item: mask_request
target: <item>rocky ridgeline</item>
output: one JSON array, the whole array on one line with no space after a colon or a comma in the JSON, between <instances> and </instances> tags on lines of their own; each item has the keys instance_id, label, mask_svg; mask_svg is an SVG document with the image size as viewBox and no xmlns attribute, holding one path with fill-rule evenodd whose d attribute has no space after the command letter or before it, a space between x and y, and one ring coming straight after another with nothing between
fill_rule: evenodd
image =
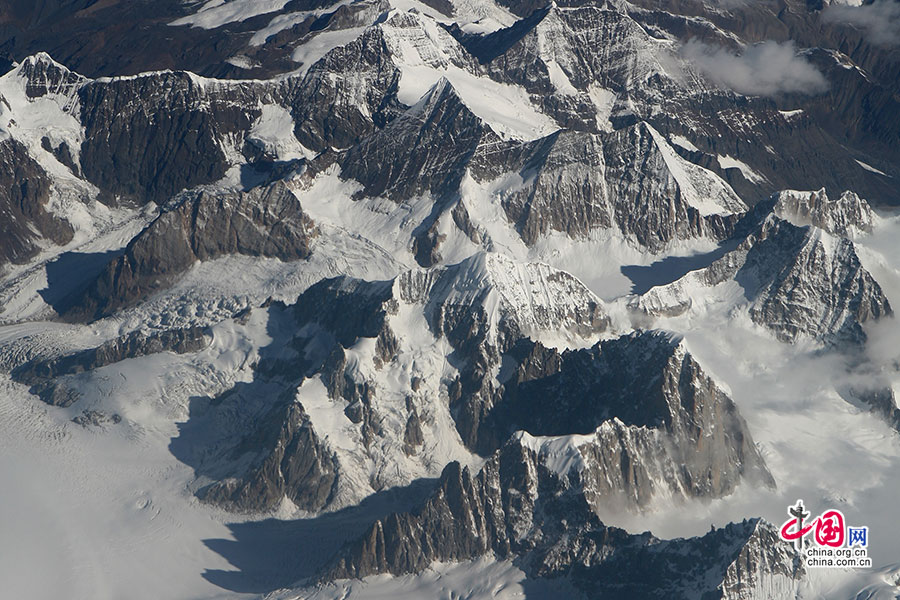
<instances>
[{"instance_id":1,"label":"rocky ridgeline","mask_svg":"<svg viewBox=\"0 0 900 600\"><path fill-rule=\"evenodd\" d=\"M490 411L488 422L498 431L522 430L539 439L529 441L544 461L549 461L565 447L572 461L562 474L579 480L592 507L617 505L630 510L647 508L660 499L718 497L730 494L744 478L767 487L775 485L736 406L678 341L661 332L641 332L602 342L590 349L560 353L535 344L521 344L518 351L531 347L503 388L502 394Z\"/></svg>"},{"instance_id":2,"label":"rocky ridgeline","mask_svg":"<svg viewBox=\"0 0 900 600\"><path fill-rule=\"evenodd\" d=\"M4 139L0 130L0 217L0 273L8 263L18 264L25 263L40 251L42 239L47 239L57 244L66 244L72 239L73 229L68 222L55 216L46 209L50 198L51 178L29 154L22 144L11 138ZM4 99L0 95L0 118L4 118L3 109Z\"/></svg>"},{"instance_id":3,"label":"rocky ridgeline","mask_svg":"<svg viewBox=\"0 0 900 600\"><path fill-rule=\"evenodd\" d=\"M677 41L690 33L704 39L724 41L724 26L635 8L630 4L596 7L556 6L544 7L512 26L486 35L466 34L454 26L441 27L425 14L389 11L378 3L335 12L314 28L362 24L371 16L373 24L357 38L332 50L301 73L273 81L227 81L202 78L183 71L163 71L130 77L86 79L41 54L28 59L4 77L21 79L29 98L53 97L83 127L83 140L77 148L64 143L49 149L60 162L97 187L104 202L164 202L184 190L219 181L234 167L268 169L284 160L261 148L251 131L262 122L266 107L277 109L293 132L292 143L312 157L314 170L337 161L344 177L361 182L365 195L384 195L401 202L427 192L436 206L417 229L412 249L421 266L440 263L442 236L434 229L441 215L453 209L452 219L477 245L491 246L466 209L467 193L460 185L468 174L483 185L501 176L521 174L524 186L499 193L505 214L529 246L553 230L577 237L614 228L642 247L658 253L674 240L704 237L721 240L731 235L737 214L778 188L799 185L851 186L877 201L889 198L884 176L860 166L827 128L828 119L785 117L772 100L718 90L677 55ZM464 73L474 81L519 86L562 131L533 142L501 141L445 79L412 109L399 100L402 73L411 66ZM64 224L38 227L40 236L56 242L65 240ZM16 219L16 239L29 237L25 223L38 221L26 215ZM18 239L10 253L32 256L33 243ZM721 161L739 155L741 168Z\"/></svg>"},{"instance_id":4,"label":"rocky ridgeline","mask_svg":"<svg viewBox=\"0 0 900 600\"><path fill-rule=\"evenodd\" d=\"M254 409L253 425L231 441L228 459L244 466L239 475L222 467L230 476L205 487L202 498L234 510L253 511L275 507L284 493L300 508L316 511L336 501L342 488L357 477L355 465L388 461L393 465L379 487L394 482L394 470L408 468L412 474L436 458L429 455L427 439L459 440L470 451L489 456L510 444L537 448L535 459L549 469L555 468L549 447L563 448L570 459L560 476L580 489L592 506L617 505L629 510L641 510L667 498L721 497L732 492L742 479L769 486L774 484L735 405L676 341L661 333L635 334L603 342L587 350L557 352L529 339L545 332L569 331L575 340L593 337L609 327L600 302L572 277L542 265L518 265L498 256L481 255L451 268L408 272L393 282L365 282L344 277L314 284L291 307L272 307L284 333L261 354L252 386L240 385L213 404L224 414L256 402L255 397L280 398L267 408ZM326 395L343 413L339 424L307 418L306 402L321 403L308 380L320 380ZM428 348L413 342L400 323L414 310L435 339L449 342L447 351L431 341ZM336 426L359 445L353 449L338 449L321 437ZM459 375L449 378L421 371L422 364L459 363ZM386 382L411 368L409 389L393 390ZM320 465L291 476L285 464ZM524 281L530 281L532 294L521 296ZM219 460L222 450L208 452L208 461ZM290 442L299 430L303 432L303 443ZM441 420L449 402L451 421Z\"/></svg>"},{"instance_id":5,"label":"rocky ridgeline","mask_svg":"<svg viewBox=\"0 0 900 600\"><path fill-rule=\"evenodd\" d=\"M437 476L434 465L444 465L426 441L426 437L467 455L447 406L447 386L459 386L427 368L457 360L491 368L501 355L500 349L528 334L567 332L575 340L604 331L609 326L600 301L572 276L538 264L518 264L501 256L481 254L450 268L406 273L393 281L371 282L345 277L324 280L310 287L290 307L276 304L269 308L271 322L280 322L272 344L261 350L252 385L241 385L217 399L211 413L226 414L233 410L253 411L224 450L198 455L198 471L229 475L204 486L202 498L234 510L255 511L276 507L285 489L298 507L312 512L347 500L340 493L360 494L359 485L381 487L407 483L419 473ZM308 443L299 446L285 443L286 416L308 412L304 405L320 402L315 382L321 382L327 403L337 406L342 416L328 426L347 432L357 446L340 450L322 441L323 423L308 421ZM326 486L316 478L297 479L274 467L286 460L301 460L303 454L326 457L336 465ZM385 464L371 480L359 482L355 464ZM238 471L209 468L200 463L220 461L223 454L244 467ZM402 321L409 312L427 331L412 333ZM453 357L445 355L435 341L445 337L450 340ZM398 377L405 383L395 390L388 381ZM307 498L301 490L321 490ZM476 320L466 322L466 316L474 314Z\"/></svg>"},{"instance_id":6,"label":"rocky ridgeline","mask_svg":"<svg viewBox=\"0 0 900 600\"><path fill-rule=\"evenodd\" d=\"M754 3L619 1L583 7L575 0L545 5L529 0L501 0L520 21L483 35L451 22L470 6L442 0L430 3L448 22L378 1L341 5L293 0L277 12L313 11L251 49L245 44L272 14L208 33L172 26L171 52L184 51L184 35L218 40L195 60L228 77L297 70L289 55L324 32L360 27L360 34L289 76L272 80L216 80L177 70L108 78L85 78L41 53L23 61L1 78L4 91L18 85L31 105L0 98L0 265L31 261L44 248L73 240L73 228L55 213L54 185L80 184L108 205L159 204L161 214L60 310L64 319L83 323L114 315L175 284L194 263L234 254L299 262L311 256L319 230L283 179L334 172L358 191L347 217L321 227L364 238L366 211L383 198L422 221L395 227L421 267L381 282L342 277L315 282L292 304L271 303L234 318L235 331L266 310L268 346L249 349L253 377L212 398L195 397L169 449L196 472L195 492L204 501L235 512L258 513L288 506L313 514L345 507L379 491L439 476L434 492L419 508L380 519L330 563L322 579L421 572L435 561L459 561L490 555L516 560L531 577L566 577L590 597L793 597L804 570L770 524L747 520L696 538L665 541L604 526L597 509L639 512L667 504L728 496L741 484L774 485L738 408L676 338L658 331L618 332L604 303L567 272L482 251L455 265L444 264L445 242L457 257L468 242L447 235L447 227L457 227L478 249L499 249L490 233L507 224L533 252L555 232L578 238L612 237L654 254L699 238L734 243L711 265L633 299L631 309L658 317L688 314L697 295L724 295L782 341L856 346L865 342L863 325L893 313L885 292L860 263L852 238L872 231L878 217L853 191L829 198L825 190L852 188L877 205L896 201L899 64L892 52L869 44L860 30L819 20L815 1L786 0L776 13ZM23 337L11 377L51 404L72 407L90 370L156 352L196 353L210 341L205 331L193 328L129 335L65 356L43 356ZM762 40L799 39L802 56L831 83L821 94L744 95L719 87L680 51L691 38L733 54ZM472 89L520 94L534 134L511 134L503 121ZM897 426L899 409L890 388L847 391ZM75 121L66 141L48 135L38 144L21 131L44 118ZM90 409L75 417L75 424L101 427L120 419ZM410 85L419 74L437 82L426 90ZM188 9L167 4L159 10L173 17ZM85 13L71 24L75 30L96 17Z\"/></svg>"},{"instance_id":7,"label":"rocky ridgeline","mask_svg":"<svg viewBox=\"0 0 900 600\"><path fill-rule=\"evenodd\" d=\"M282 181L267 187L259 187L247 192L201 192L187 194L172 207L167 209L130 242L122 255L110 262L104 270L70 306L63 316L70 321L90 321L110 315L122 308L130 306L167 287L196 262L233 254L279 258L286 261L305 259L310 255L312 241L318 233L316 227L303 211L298 200Z\"/></svg>"},{"instance_id":8,"label":"rocky ridgeline","mask_svg":"<svg viewBox=\"0 0 900 600\"><path fill-rule=\"evenodd\" d=\"M85 136L80 151L85 177L102 190L110 203L119 197L144 202L162 202L186 188L221 180L230 165L226 153L228 138L239 139L261 115L257 106L266 100L264 87L221 85L184 72L163 72L156 74L87 82L79 89L78 97Z\"/></svg>"},{"instance_id":9,"label":"rocky ridgeline","mask_svg":"<svg viewBox=\"0 0 900 600\"><path fill-rule=\"evenodd\" d=\"M812 53L816 66L835 82L826 94L792 95L787 102L806 106L811 118L788 119L777 110L785 107L765 96L742 96L711 84L695 66L677 56L680 43L700 39L716 48L735 49L734 29L751 44L771 38L786 39L785 30L801 30L809 48L822 45L822 37L812 34L810 9L802 2L790 0L778 15L747 5L711 9L709 4L698 0L665 7L639 0L635 2L585 6L577 2L563 2L547 7L529 2L510 2L511 9L523 19L511 27L486 35L467 34L456 28L454 34L494 79L523 86L542 109L567 129L595 132L645 121L666 135L678 134L692 141L695 150L682 153L692 161L710 169L727 181L751 205L776 190L796 186L852 187L867 197L891 202L890 178L867 172L840 146L845 143L857 148L877 165L891 164L879 152L896 157L896 149L885 142L896 129L896 92L890 92L898 62L858 39L859 31L834 32L833 47L851 52L861 64L877 62L885 77L876 83L856 69L846 67L854 61L839 52ZM720 165L717 158L725 155L739 156L756 174ZM886 110L873 112L862 107L875 98L875 103ZM804 165L804 169L781 169L781 165ZM839 116L834 109L835 102L842 107Z\"/></svg>"},{"instance_id":10,"label":"rocky ridgeline","mask_svg":"<svg viewBox=\"0 0 900 600\"><path fill-rule=\"evenodd\" d=\"M430 91L422 101L401 115L384 128L351 148L341 160L342 176L361 182L367 195L407 199L426 193L439 197L457 190L467 164L479 144L500 142L498 137L477 117L464 104L448 80L442 78Z\"/></svg>"},{"instance_id":11,"label":"rocky ridgeline","mask_svg":"<svg viewBox=\"0 0 900 600\"><path fill-rule=\"evenodd\" d=\"M281 397L248 434L244 427L244 436L226 457L237 461L249 453L259 456L244 472L231 470L227 476L198 490L198 496L205 501L236 512L253 512L274 509L287 499L300 509L308 511L318 511L326 507L333 498L335 482L338 476L338 467L333 455L321 442L301 404L294 402L291 395Z\"/></svg>"},{"instance_id":12,"label":"rocky ridgeline","mask_svg":"<svg viewBox=\"0 0 900 600\"><path fill-rule=\"evenodd\" d=\"M202 78L187 72L162 71L129 77L89 79L71 71L42 52L26 60L3 78L20 80L29 99L52 98L58 103L61 111L77 119L83 129L83 140L79 148L66 147L65 152L77 158L83 169L76 173L98 187L101 200L111 204L124 201L143 203L150 201L161 203L184 189L220 180L235 159L225 153L241 155L245 138L261 115L260 105L275 103L284 93L287 84L259 82L234 83Z\"/></svg>"},{"instance_id":13,"label":"rocky ridgeline","mask_svg":"<svg viewBox=\"0 0 900 600\"><path fill-rule=\"evenodd\" d=\"M844 237L835 237L815 225L801 227L768 213L759 225L734 249L704 269L692 272L675 282L654 288L632 302L633 309L654 315L677 316L691 309L693 292L735 281L743 290L752 320L769 329L782 341L793 342L803 335L829 345L845 341L857 345L865 340L862 324L893 314L891 306L880 285L861 264L852 241ZM822 204L823 195L812 193L808 196L792 193L782 193L776 198L775 211L792 219L813 220L836 231L863 230L871 225L871 212L853 193L844 193L841 202Z\"/></svg>"},{"instance_id":14,"label":"rocky ridgeline","mask_svg":"<svg viewBox=\"0 0 900 600\"><path fill-rule=\"evenodd\" d=\"M800 226L813 225L833 235L841 237L851 237L855 234L871 233L876 217L868 202L853 192L848 190L835 199L829 199L824 188L817 191L806 192L784 191L776 194L774 210L775 214Z\"/></svg>"},{"instance_id":15,"label":"rocky ridgeline","mask_svg":"<svg viewBox=\"0 0 900 600\"><path fill-rule=\"evenodd\" d=\"M790 547L779 542L776 527L756 520L726 526L702 537L661 541L648 534L634 535L603 524L596 516L582 490L541 463L530 449L512 441L496 453L477 474L453 462L444 469L437 488L420 508L378 520L361 538L345 547L320 577L325 581L389 573L396 575L421 572L435 562L457 562L489 554L515 561L531 577L567 577L590 597L682 597L688 595L722 598L746 598L768 593L793 595L806 572Z\"/></svg>"},{"instance_id":16,"label":"rocky ridgeline","mask_svg":"<svg viewBox=\"0 0 900 600\"><path fill-rule=\"evenodd\" d=\"M116 338L99 346L60 356L44 358L34 358L11 369L10 375L14 381L29 386L31 392L49 404L57 406L68 406L79 400L79 394L67 385L68 378L129 359L164 352L181 354L197 352L207 347L209 339L206 331L198 326L182 329L176 329L148 332L138 330Z\"/></svg>"},{"instance_id":17,"label":"rocky ridgeline","mask_svg":"<svg viewBox=\"0 0 900 600\"><path fill-rule=\"evenodd\" d=\"M649 125L642 123L611 133L594 134L584 132L562 131L529 143L509 144L503 149L485 143L476 151L469 169L475 180L486 184L511 172L521 175L523 184L501 195L501 204L508 218L528 245L533 245L543 236L553 231L563 232L576 239L597 230L618 230L625 237L652 251L659 251L675 240L703 237L722 240L730 236L739 217L747 208L731 188L714 174L679 157L668 143ZM464 198L464 202L481 202L479 198Z\"/></svg>"}]
</instances>

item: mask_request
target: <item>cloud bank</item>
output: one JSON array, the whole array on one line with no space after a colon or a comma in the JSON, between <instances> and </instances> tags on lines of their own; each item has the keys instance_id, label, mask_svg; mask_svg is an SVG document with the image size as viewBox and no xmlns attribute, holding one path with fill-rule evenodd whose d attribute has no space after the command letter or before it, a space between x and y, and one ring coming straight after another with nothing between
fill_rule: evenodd
<instances>
[{"instance_id":1,"label":"cloud bank","mask_svg":"<svg viewBox=\"0 0 900 600\"><path fill-rule=\"evenodd\" d=\"M822 19L828 22L849 24L864 31L869 42L876 45L885 46L900 46L900 3L889 0L879 0L871 4L858 6L838 5L831 5L822 12Z\"/></svg>"},{"instance_id":2,"label":"cloud bank","mask_svg":"<svg viewBox=\"0 0 900 600\"><path fill-rule=\"evenodd\" d=\"M799 56L793 42L782 43L769 41L749 47L740 56L723 47L713 46L697 40L691 40L682 47L681 55L716 84L744 95L772 96L782 93L798 93L815 94L828 90L828 83L824 76L803 57Z\"/></svg>"}]
</instances>

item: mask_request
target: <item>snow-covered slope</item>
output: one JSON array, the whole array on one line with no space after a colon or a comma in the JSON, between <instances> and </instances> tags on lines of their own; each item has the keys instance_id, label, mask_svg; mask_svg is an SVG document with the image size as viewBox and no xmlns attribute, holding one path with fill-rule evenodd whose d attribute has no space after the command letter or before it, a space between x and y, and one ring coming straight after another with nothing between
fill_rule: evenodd
<instances>
[{"instance_id":1,"label":"snow-covered slope","mask_svg":"<svg viewBox=\"0 0 900 600\"><path fill-rule=\"evenodd\" d=\"M897 593L896 471L900 464L900 357L897 352L898 218L884 208L897 200L900 118L897 60L866 16L887 8L785 0L776 12L757 2L617 0L593 6L513 0L216 1L139 3L19 3L0 28L0 46L16 60L0 80L0 519L13 531L0 542L0 578L17 597L136 598L331 597L632 597L815 598ZM851 525L869 525L874 569L866 573L804 569L776 529L798 497L814 512L838 507Z\"/></svg>"},{"instance_id":2,"label":"snow-covered slope","mask_svg":"<svg viewBox=\"0 0 900 600\"><path fill-rule=\"evenodd\" d=\"M893 315L890 303L879 284L863 266L851 241L845 238L837 238L815 226L798 227L769 214L759 227L734 249L705 268L691 272L673 283L656 287L629 303L634 309L652 315L678 316L688 311L704 311L712 304L716 310L745 308L754 322L773 331L781 341L793 341L802 336L829 344L851 344L865 341L864 323ZM785 210L782 195L775 210ZM698 299L698 306L694 307L694 298Z\"/></svg>"}]
</instances>

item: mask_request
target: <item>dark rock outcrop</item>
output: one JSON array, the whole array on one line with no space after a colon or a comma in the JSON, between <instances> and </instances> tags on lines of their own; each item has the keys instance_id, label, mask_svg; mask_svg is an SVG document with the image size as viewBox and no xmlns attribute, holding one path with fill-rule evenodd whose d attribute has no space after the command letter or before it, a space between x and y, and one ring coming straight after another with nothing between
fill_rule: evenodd
<instances>
[{"instance_id":1,"label":"dark rock outcrop","mask_svg":"<svg viewBox=\"0 0 900 600\"><path fill-rule=\"evenodd\" d=\"M518 337L540 329L579 332L588 335L609 325L599 301L574 278L543 265L523 265L515 277L531 283L534 299L529 307L515 306L516 284L507 280L514 263L502 257L478 256L446 270L412 271L395 280L369 282L344 276L323 280L307 289L291 306L275 303L268 307L274 341L259 353L252 384L241 384L212 401L206 415L197 419L214 419L204 427L233 431L233 411L242 415L241 423L252 423L252 433L236 432L197 454L183 458L204 476L214 480L209 493L201 491L203 499L241 512L271 510L290 487L276 466L287 460L309 461L312 452L318 461L333 460L334 471L320 470L297 485L305 489L339 490L349 463L358 460L382 462L398 459L433 462L436 457L421 454L428 435L453 436L454 432L436 428L434 404L447 402L422 390L422 380L412 380L409 393L391 397L391 387L358 366L370 342L373 372L387 370L400 353L429 353L427 348L413 347L395 331L391 321L401 312L423 312L436 337L451 336L454 342L466 343L466 315L477 311L486 320L485 303L503 313L504 328ZM271 398L285 397L278 404L296 401L301 411L308 393L316 395L316 382L308 389L303 383L310 379L320 379L328 403L333 403L346 419L330 424L360 442L356 450L342 449L342 456L333 456L327 443L313 442L316 434L310 423L306 443L289 448L305 455L291 458L276 440L291 426L284 420L291 415L280 408L253 408ZM490 331L471 332L495 349L495 325L484 322ZM459 352L473 351L472 360L485 350L474 340ZM326 506L305 502L304 510L319 510ZM329 505L337 496L313 495ZM374 490L384 484L372 474ZM322 403L317 395L309 401Z\"/></svg>"},{"instance_id":2,"label":"dark rock outcrop","mask_svg":"<svg viewBox=\"0 0 900 600\"><path fill-rule=\"evenodd\" d=\"M67 407L79 398L66 385L66 377L90 371L128 359L163 352L170 352L181 354L197 352L207 347L209 339L204 329L199 327L152 332L136 331L114 339L100 346L58 357L32 360L16 367L10 373L14 381L30 386L30 391L49 404Z\"/></svg>"},{"instance_id":3,"label":"dark rock outcrop","mask_svg":"<svg viewBox=\"0 0 900 600\"><path fill-rule=\"evenodd\" d=\"M691 289L715 286L730 280L736 281L743 289L747 299L751 318L757 323L770 329L781 341L792 342L802 335L830 345L842 343L861 344L865 339L862 323L893 314L891 306L880 285L862 265L850 239L835 238L817 227L799 227L770 214L737 248L703 269L692 272L676 282L654 288L633 302L632 307L648 314L680 314L691 309Z\"/></svg>"},{"instance_id":4,"label":"dark rock outcrop","mask_svg":"<svg viewBox=\"0 0 900 600\"><path fill-rule=\"evenodd\" d=\"M336 469L332 456L322 446L301 404L288 398L274 406L253 431L246 435L232 451L231 456L236 460L246 455L259 456L240 477L230 477L206 486L197 493L202 500L237 512L255 512L276 508L286 497L298 508L309 511L317 511L323 508L331 497L333 485L337 476Z\"/></svg>"},{"instance_id":5,"label":"dark rock outcrop","mask_svg":"<svg viewBox=\"0 0 900 600\"><path fill-rule=\"evenodd\" d=\"M754 477L772 483L744 422L734 404L676 339L662 332L640 332L600 343L589 350L570 351L561 354L533 344L505 387L505 396L495 409L499 422L510 422L536 436L586 434L611 421L616 421L612 429L646 435L645 429L658 429L672 444L665 451L671 454L673 466L677 466L673 489L680 489L690 496L717 496L731 493L741 476ZM631 476L652 463L650 457L605 461L609 465L633 464ZM609 484L609 493L629 490L629 481L623 481L621 485ZM620 432L619 444L625 453L631 450ZM616 445L600 443L597 447L601 454ZM586 461L592 465L601 462L594 455Z\"/></svg>"},{"instance_id":6,"label":"dark rock outcrop","mask_svg":"<svg viewBox=\"0 0 900 600\"><path fill-rule=\"evenodd\" d=\"M660 332L645 332L599 343L589 350L558 352L523 339L506 355L518 366L493 394L461 394L456 419L463 439L475 439L475 447L484 450L520 430L527 433L524 443L543 445L539 438L578 435L580 441L570 447L570 460L583 465L578 471L592 502L635 509L649 506L657 495L712 498L730 494L744 478L767 485L775 485L734 403L705 373L679 342Z\"/></svg>"},{"instance_id":7,"label":"dark rock outcrop","mask_svg":"<svg viewBox=\"0 0 900 600\"><path fill-rule=\"evenodd\" d=\"M349 371L346 349L354 346L361 337L377 338L391 335L384 318L392 310L391 286L383 282L370 283L343 277L320 281L305 291L294 305L273 303L268 307L274 342L260 351L251 383L239 383L193 414L178 441L173 441L173 452L182 460L192 465L205 483L196 493L204 501L239 513L264 512L277 508L285 497L302 511L319 512L332 504L342 473L334 449L323 443L303 405L305 396L297 391L306 379L320 376L330 402L340 403L348 422L360 426L362 444L367 448L377 437L384 437L379 414L372 407L373 390L366 381L358 381ZM216 431L213 437L200 433L200 443L191 442L193 431Z\"/></svg>"},{"instance_id":8,"label":"dark rock outcrop","mask_svg":"<svg viewBox=\"0 0 900 600\"><path fill-rule=\"evenodd\" d=\"M619 130L643 119L665 135L685 135L699 150L691 161L712 167L751 205L778 189L820 186L845 189L849 186L874 202L895 204L898 198L889 181L897 154L895 141L898 124L896 107L898 62L895 53L872 44L861 31L829 25L795 1L788 0L781 11L769 11L750 2L725 8L699 0L690 0L662 6L650 1L639 0L621 5L588 6L573 0L542 8L527 4L511 3L527 11L515 25L487 35L466 34L450 28L459 41L478 58L493 79L522 85L542 109L568 130L597 132L605 128L602 121ZM773 98L749 94L745 96L714 86L693 66L663 47L671 40L685 41L700 40L715 48L740 54L741 39L748 45L765 40L793 40L812 49L805 56L829 81L828 92L783 94ZM753 172L718 166L717 157L738 156ZM885 175L865 171L854 159L861 159L886 171ZM804 110L802 118L788 117L778 111ZM596 88L600 88L609 105L597 104Z\"/></svg>"},{"instance_id":9,"label":"dark rock outcrop","mask_svg":"<svg viewBox=\"0 0 900 600\"><path fill-rule=\"evenodd\" d=\"M74 423L86 428L89 427L103 427L109 425L115 425L121 422L121 416L115 413L110 415L100 411L92 410L86 410L71 420Z\"/></svg>"},{"instance_id":10,"label":"dark rock outcrop","mask_svg":"<svg viewBox=\"0 0 900 600\"><path fill-rule=\"evenodd\" d=\"M284 183L278 182L266 188L257 188L249 192L225 193L200 192L188 194L172 208L165 211L129 243L123 255L112 261L76 302L62 315L69 321L89 321L109 315L121 308L130 306L171 284L196 261L210 260L230 254L273 257L287 261L307 258L311 252L311 241L318 234L314 224L303 212L298 200Z\"/></svg>"},{"instance_id":11,"label":"dark rock outcrop","mask_svg":"<svg viewBox=\"0 0 900 600\"><path fill-rule=\"evenodd\" d=\"M479 144L499 140L487 126L464 105L448 80L442 78L421 102L393 121L385 128L350 149L342 160L342 177L357 179L364 185L365 193L372 196L385 195L392 198L405 199L427 192L437 197L457 190L465 168Z\"/></svg>"},{"instance_id":12,"label":"dark rock outcrop","mask_svg":"<svg viewBox=\"0 0 900 600\"><path fill-rule=\"evenodd\" d=\"M19 142L13 139L2 139L0 143L0 271L5 263L23 263L36 255L40 248L39 243L43 238L58 244L64 244L72 240L73 230L69 223L47 211L46 205L50 198L51 182L50 177L28 153L27 149ZM0 95L0 103L5 102Z\"/></svg>"},{"instance_id":13,"label":"dark rock outcrop","mask_svg":"<svg viewBox=\"0 0 900 600\"><path fill-rule=\"evenodd\" d=\"M223 150L225 137L247 131L260 114L257 107L260 95L241 87L204 80L185 72L162 72L129 78L91 81L81 87L78 94L85 137L81 150L84 176L106 193L142 202L153 201L160 202L185 189L221 179L230 165Z\"/></svg>"},{"instance_id":14,"label":"dark rock outcrop","mask_svg":"<svg viewBox=\"0 0 900 600\"><path fill-rule=\"evenodd\" d=\"M605 526L591 510L579 488L536 462L532 451L512 443L499 451L476 475L453 462L445 468L436 491L422 506L412 512L395 514L376 522L364 536L344 549L321 577L325 581L387 573L400 574L420 572L435 562L457 562L491 554L500 558L514 558L530 577L567 577L591 597L632 598L679 597L688 591L712 598L744 598L774 587L786 592L796 589L805 572L790 546L780 542L774 526L755 520L726 526L702 537L662 541L648 534L632 535L620 529Z\"/></svg>"},{"instance_id":15,"label":"dark rock outcrop","mask_svg":"<svg viewBox=\"0 0 900 600\"><path fill-rule=\"evenodd\" d=\"M374 27L349 44L335 49L311 66L306 76L290 98L295 125L295 135L304 146L319 152L335 148L346 148L385 125L405 108L395 99L401 71L393 64L380 29Z\"/></svg>"}]
</instances>

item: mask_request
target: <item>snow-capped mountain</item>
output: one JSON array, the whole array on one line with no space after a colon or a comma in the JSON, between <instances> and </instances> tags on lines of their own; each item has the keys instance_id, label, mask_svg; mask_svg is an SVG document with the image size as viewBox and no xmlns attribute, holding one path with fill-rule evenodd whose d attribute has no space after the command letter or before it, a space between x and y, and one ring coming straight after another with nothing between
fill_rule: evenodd
<instances>
[{"instance_id":1,"label":"snow-capped mountain","mask_svg":"<svg viewBox=\"0 0 900 600\"><path fill-rule=\"evenodd\" d=\"M733 297L738 289L745 298L751 319L758 324L772 330L779 339L790 342L802 335L827 343L850 343L864 341L863 323L894 314L880 285L862 265L851 240L832 235L812 224L800 228L769 213L757 228L735 248L705 268L693 271L673 283L655 287L642 296L633 300L631 306L642 312L658 315L676 316L692 308L694 295L703 295L699 288L720 288L722 298ZM790 215L795 219L810 218L810 212L802 204L791 202L797 197L785 192L778 196L776 211ZM836 215L811 214L824 225L833 227L843 215L839 204ZM869 223L868 215L863 214L862 223Z\"/></svg>"},{"instance_id":2,"label":"snow-capped mountain","mask_svg":"<svg viewBox=\"0 0 900 600\"><path fill-rule=\"evenodd\" d=\"M241 0L138 2L0 0L0 520L11 529L0 575L13 597L330 598L426 597L509 598L878 598L898 595L899 530L893 510L900 457L897 336L900 145L900 45L897 2L631 0L534 2L506 0ZM870 526L872 570L815 570L778 534L787 507L802 497L812 510L840 509L850 524Z\"/></svg>"}]
</instances>

